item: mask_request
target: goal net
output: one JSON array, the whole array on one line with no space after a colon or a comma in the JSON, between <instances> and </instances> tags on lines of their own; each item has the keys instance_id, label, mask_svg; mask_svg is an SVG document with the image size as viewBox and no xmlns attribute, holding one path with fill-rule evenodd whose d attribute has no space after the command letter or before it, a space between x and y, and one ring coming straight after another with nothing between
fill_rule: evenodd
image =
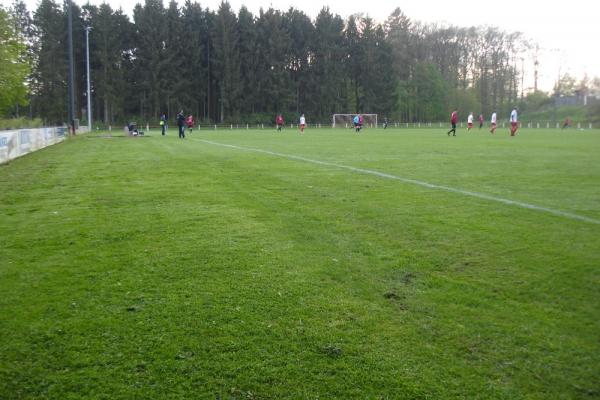
<instances>
[{"instance_id":1,"label":"goal net","mask_svg":"<svg viewBox=\"0 0 600 400\"><path fill-rule=\"evenodd\" d=\"M332 125L333 128L339 127L344 128L348 128L353 127L353 119L357 114L333 114ZM363 117L363 127L377 127L377 114L358 114Z\"/></svg>"}]
</instances>

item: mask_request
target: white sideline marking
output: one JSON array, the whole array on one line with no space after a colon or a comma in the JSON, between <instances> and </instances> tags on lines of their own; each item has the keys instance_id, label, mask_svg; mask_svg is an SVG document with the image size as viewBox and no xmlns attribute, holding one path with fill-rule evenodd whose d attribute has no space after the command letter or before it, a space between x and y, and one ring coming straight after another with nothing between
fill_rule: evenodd
<instances>
[{"instance_id":1,"label":"white sideline marking","mask_svg":"<svg viewBox=\"0 0 600 400\"><path fill-rule=\"evenodd\" d=\"M600 225L600 220L595 219L571 213L522 202L465 190L430 183L418 180L402 177L381 172L318 160L260 149L252 148L220 143L207 140L199 139L199 141L216 146L226 147L238 150L256 152L284 158L337 168L399 181L416 185L432 189L442 190L491 201L493 201L524 208L549 213L558 216Z\"/></svg>"}]
</instances>

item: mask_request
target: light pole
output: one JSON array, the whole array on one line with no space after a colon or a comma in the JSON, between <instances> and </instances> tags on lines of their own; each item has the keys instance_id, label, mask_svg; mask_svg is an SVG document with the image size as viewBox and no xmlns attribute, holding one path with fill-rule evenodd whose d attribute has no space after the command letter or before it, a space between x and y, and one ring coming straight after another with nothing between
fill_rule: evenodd
<instances>
[{"instance_id":1,"label":"light pole","mask_svg":"<svg viewBox=\"0 0 600 400\"><path fill-rule=\"evenodd\" d=\"M71 133L75 136L75 125L74 121L75 115L74 88L73 56L72 24L72 7L71 0L68 0L68 28L67 26L68 32L68 83L69 109L69 123L71 127Z\"/></svg>"},{"instance_id":2,"label":"light pole","mask_svg":"<svg viewBox=\"0 0 600 400\"><path fill-rule=\"evenodd\" d=\"M91 132L92 128L91 100L90 77L89 53L89 33L92 28L88 26L89 27L85 27L86 35L86 65L87 87L87 112L88 132Z\"/></svg>"}]
</instances>

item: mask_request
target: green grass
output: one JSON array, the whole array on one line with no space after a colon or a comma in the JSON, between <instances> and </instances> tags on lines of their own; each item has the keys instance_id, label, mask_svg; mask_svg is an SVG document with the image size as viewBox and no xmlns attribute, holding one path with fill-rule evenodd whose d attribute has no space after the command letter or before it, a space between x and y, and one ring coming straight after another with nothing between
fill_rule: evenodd
<instances>
[{"instance_id":1,"label":"green grass","mask_svg":"<svg viewBox=\"0 0 600 400\"><path fill-rule=\"evenodd\" d=\"M288 158L208 144L203 139L361 168L519 201L600 220L600 131L564 132L522 129L514 139L504 129L494 136L478 131L449 138L443 130L371 130L357 136L350 131L308 130L303 137L288 128L282 135L271 131L200 131L183 141L175 137L117 138L79 137L0 166L0 398L103 399L133 398L308 399L444 399L571 399L600 398L600 225L547 213Z\"/></svg>"}]
</instances>

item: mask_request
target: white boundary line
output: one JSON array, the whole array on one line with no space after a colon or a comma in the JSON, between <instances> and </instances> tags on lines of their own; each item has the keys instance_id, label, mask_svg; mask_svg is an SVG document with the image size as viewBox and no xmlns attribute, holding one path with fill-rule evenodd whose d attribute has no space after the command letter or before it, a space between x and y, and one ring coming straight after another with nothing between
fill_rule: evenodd
<instances>
[{"instance_id":1,"label":"white boundary line","mask_svg":"<svg viewBox=\"0 0 600 400\"><path fill-rule=\"evenodd\" d=\"M504 198L450 187L398 176L376 171L323 161L311 159L299 156L284 154L261 149L251 148L216 142L207 140L199 139L199 141L212 145L230 148L243 151L247 151L266 154L278 157L301 161L314 164L348 170L354 172L376 176L399 181L432 189L442 190L463 195L520 207L543 212L570 219L577 220L600 225L600 220L562 211Z\"/></svg>"}]
</instances>

